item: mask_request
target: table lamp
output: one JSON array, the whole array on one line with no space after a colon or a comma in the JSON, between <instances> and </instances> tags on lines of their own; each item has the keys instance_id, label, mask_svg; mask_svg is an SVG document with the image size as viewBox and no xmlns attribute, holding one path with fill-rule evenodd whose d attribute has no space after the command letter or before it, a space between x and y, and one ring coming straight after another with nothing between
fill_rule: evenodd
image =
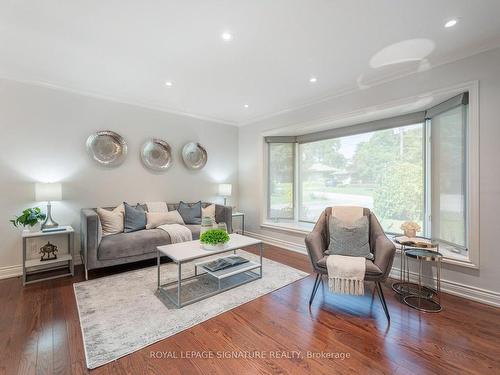
<instances>
[{"instance_id":1,"label":"table lamp","mask_svg":"<svg viewBox=\"0 0 500 375\"><path fill-rule=\"evenodd\" d=\"M46 218L41 227L42 230L51 228L55 228L60 225L52 219L51 214L51 201L58 201L62 200L62 185L59 183L35 183L35 197L36 201L47 202L47 211Z\"/></svg>"},{"instance_id":2,"label":"table lamp","mask_svg":"<svg viewBox=\"0 0 500 375\"><path fill-rule=\"evenodd\" d=\"M232 185L230 184L219 184L218 187L218 195L222 197L224 197L224 205L226 205L227 199L227 197L230 197L232 192Z\"/></svg>"}]
</instances>

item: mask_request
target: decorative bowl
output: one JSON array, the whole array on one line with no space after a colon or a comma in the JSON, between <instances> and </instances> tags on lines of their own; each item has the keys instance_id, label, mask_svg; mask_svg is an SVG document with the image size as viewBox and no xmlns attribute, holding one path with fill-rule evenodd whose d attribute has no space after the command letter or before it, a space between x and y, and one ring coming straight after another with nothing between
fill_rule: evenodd
<instances>
[{"instance_id":1,"label":"decorative bowl","mask_svg":"<svg viewBox=\"0 0 500 375\"><path fill-rule=\"evenodd\" d=\"M206 244L200 243L201 248L205 250L212 251L224 250L224 249L228 247L228 244L226 243L222 243L214 245L210 244Z\"/></svg>"},{"instance_id":2,"label":"decorative bowl","mask_svg":"<svg viewBox=\"0 0 500 375\"><path fill-rule=\"evenodd\" d=\"M194 170L198 170L203 168L207 162L208 156L207 152L203 146L198 143L192 142L188 142L190 143L185 144L182 150L182 158L186 166L190 169Z\"/></svg>"},{"instance_id":3,"label":"decorative bowl","mask_svg":"<svg viewBox=\"0 0 500 375\"><path fill-rule=\"evenodd\" d=\"M142 146L140 155L143 163L145 167L151 170L160 172L167 170L171 166L172 162L171 148L168 143L160 139L153 138L146 141Z\"/></svg>"},{"instance_id":4,"label":"decorative bowl","mask_svg":"<svg viewBox=\"0 0 500 375\"><path fill-rule=\"evenodd\" d=\"M92 160L102 166L109 167L115 167L121 164L125 160L127 153L127 144L123 137L113 131L105 130L103 131L99 131L89 136L86 143L87 151Z\"/></svg>"}]
</instances>

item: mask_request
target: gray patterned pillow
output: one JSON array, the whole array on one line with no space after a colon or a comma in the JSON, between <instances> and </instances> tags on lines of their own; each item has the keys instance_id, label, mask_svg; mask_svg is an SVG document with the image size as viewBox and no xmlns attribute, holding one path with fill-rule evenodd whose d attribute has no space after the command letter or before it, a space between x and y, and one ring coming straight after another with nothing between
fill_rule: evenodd
<instances>
[{"instance_id":1,"label":"gray patterned pillow","mask_svg":"<svg viewBox=\"0 0 500 375\"><path fill-rule=\"evenodd\" d=\"M369 259L373 259L373 255L370 251L369 240L369 222L367 216L363 216L352 223L352 225L346 225L346 223L331 215L329 222L330 242L328 248L325 252L326 255L339 255L361 257L365 257Z\"/></svg>"}]
</instances>

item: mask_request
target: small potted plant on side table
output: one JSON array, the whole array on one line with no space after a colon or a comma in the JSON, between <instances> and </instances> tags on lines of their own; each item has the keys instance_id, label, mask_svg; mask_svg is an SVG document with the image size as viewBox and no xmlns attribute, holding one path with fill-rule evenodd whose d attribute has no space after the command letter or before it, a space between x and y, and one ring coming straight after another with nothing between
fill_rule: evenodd
<instances>
[{"instance_id":1,"label":"small potted plant on side table","mask_svg":"<svg viewBox=\"0 0 500 375\"><path fill-rule=\"evenodd\" d=\"M409 238L414 238L416 237L416 233L420 231L421 227L415 222L411 221L406 221L401 225L401 229L404 231L404 235Z\"/></svg>"},{"instance_id":2,"label":"small potted plant on side table","mask_svg":"<svg viewBox=\"0 0 500 375\"><path fill-rule=\"evenodd\" d=\"M35 225L45 220L46 216L45 214L41 212L40 208L34 207L35 208L30 208L23 210L22 214L9 221L17 228L21 225L23 228L29 227L31 231ZM28 230L27 228L23 230Z\"/></svg>"},{"instance_id":3,"label":"small potted plant on side table","mask_svg":"<svg viewBox=\"0 0 500 375\"><path fill-rule=\"evenodd\" d=\"M200 244L203 249L208 250L221 250L225 248L230 238L228 234L225 230L219 229L212 229L208 230L201 234L200 239Z\"/></svg>"}]
</instances>

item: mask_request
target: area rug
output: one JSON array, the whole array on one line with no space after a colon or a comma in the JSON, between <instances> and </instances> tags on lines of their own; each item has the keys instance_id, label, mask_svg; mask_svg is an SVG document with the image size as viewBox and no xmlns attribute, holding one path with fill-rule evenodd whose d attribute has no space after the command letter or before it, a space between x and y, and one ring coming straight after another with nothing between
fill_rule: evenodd
<instances>
[{"instance_id":1,"label":"area rug","mask_svg":"<svg viewBox=\"0 0 500 375\"><path fill-rule=\"evenodd\" d=\"M268 259L263 258L263 278L235 288L179 309L164 303L155 295L157 283L157 267L151 267L74 284L74 289L83 337L87 368L92 369L103 365L182 331L220 314L307 276L307 273ZM172 263L162 264L162 282L177 280L177 266ZM183 266L183 277L194 274L194 266L189 263ZM259 256L239 250L237 254L258 262Z\"/></svg>"}]
</instances>

